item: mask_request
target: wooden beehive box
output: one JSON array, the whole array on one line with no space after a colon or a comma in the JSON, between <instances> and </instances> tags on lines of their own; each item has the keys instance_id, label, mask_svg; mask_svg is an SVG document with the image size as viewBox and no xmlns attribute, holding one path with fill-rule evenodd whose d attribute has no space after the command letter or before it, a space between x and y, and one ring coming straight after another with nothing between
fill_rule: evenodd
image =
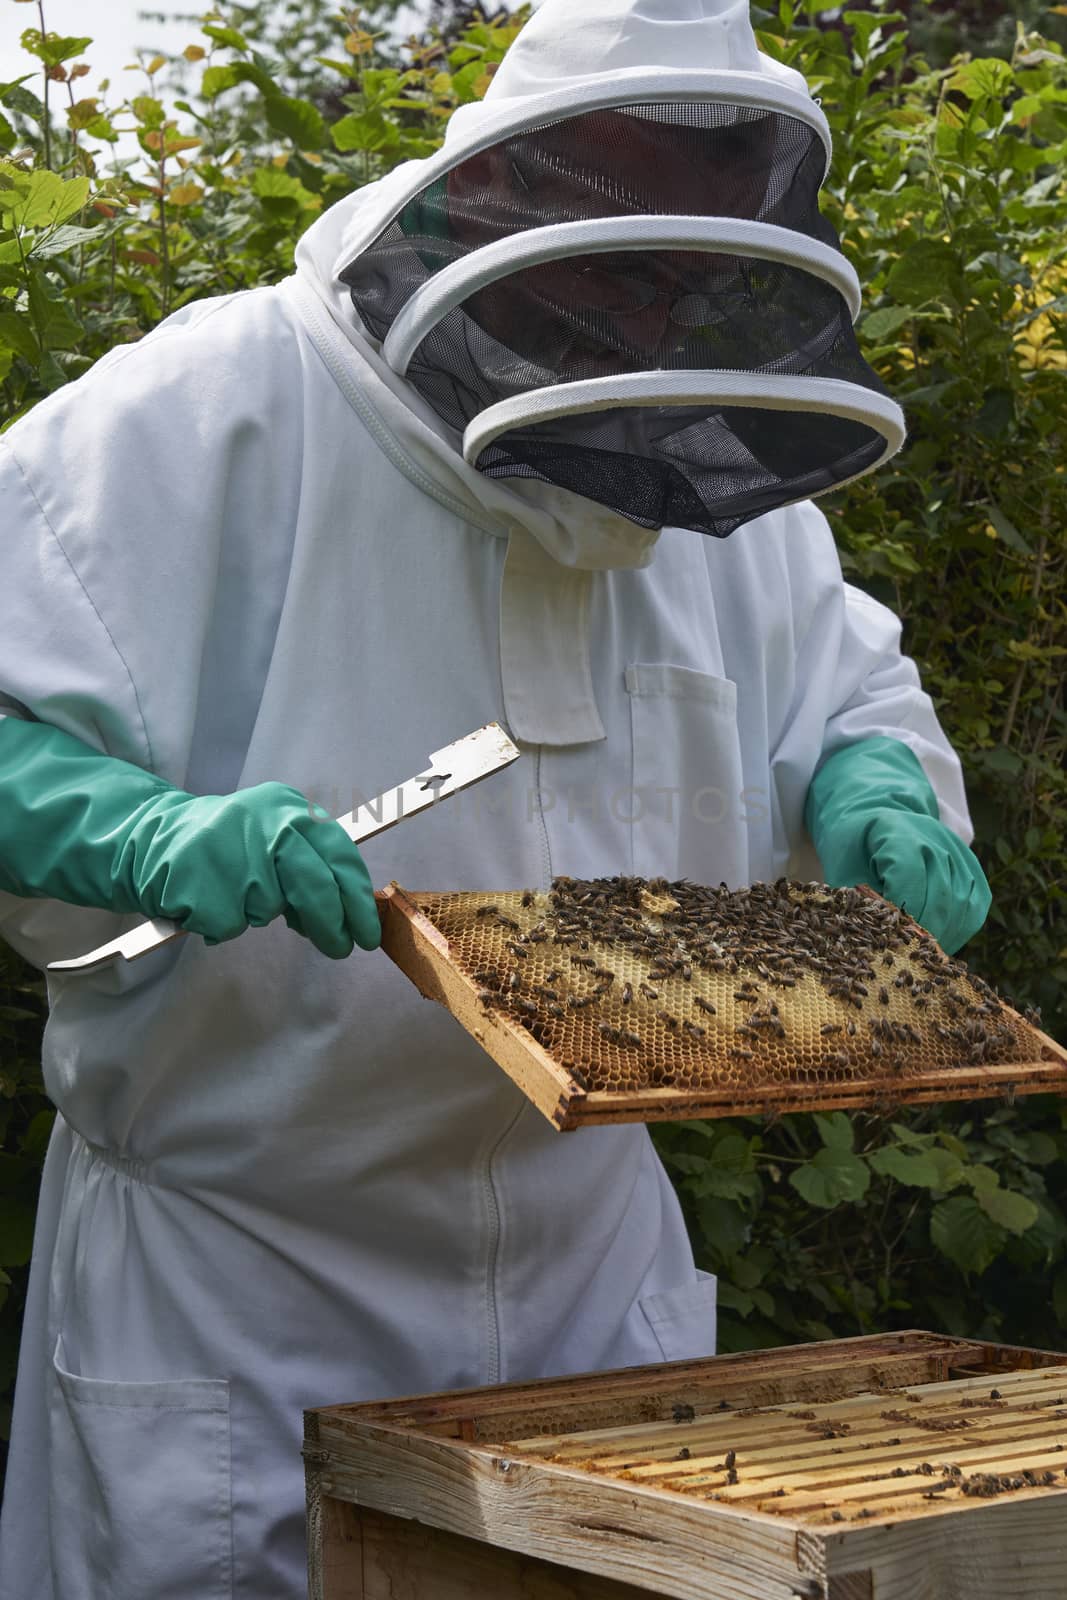
<instances>
[{"instance_id":1,"label":"wooden beehive box","mask_svg":"<svg viewBox=\"0 0 1067 1600\"><path fill-rule=\"evenodd\" d=\"M305 1454L308 1478L311 1600L638 1600L651 1594L694 1600L1064 1600L1067 1582L1067 1356L911 1332L380 1403L328 1407L307 1413Z\"/></svg>"},{"instance_id":2,"label":"wooden beehive box","mask_svg":"<svg viewBox=\"0 0 1067 1600\"><path fill-rule=\"evenodd\" d=\"M442 1003L558 1131L595 1124L865 1108L888 1112L901 1105L1067 1090L1067 1052L1006 1004L905 915L869 891L836 891L782 882L722 896L727 903L752 896L754 926L768 928L794 917L778 944L722 945L714 958L672 913L627 906L622 935L648 938L664 954L652 955L592 927L567 931L555 886L551 894L412 894L395 884L378 896L384 950L426 997ZM698 905L717 891L675 884L648 899L640 880L595 880L592 886L618 883L654 908L676 906L672 894L691 894ZM813 966L796 957L809 937L820 946Z\"/></svg>"}]
</instances>

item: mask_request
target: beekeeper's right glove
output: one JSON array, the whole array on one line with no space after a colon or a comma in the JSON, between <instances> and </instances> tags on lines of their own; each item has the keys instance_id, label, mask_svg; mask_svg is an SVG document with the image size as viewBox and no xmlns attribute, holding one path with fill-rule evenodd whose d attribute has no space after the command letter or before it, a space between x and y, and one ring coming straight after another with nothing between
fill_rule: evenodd
<instances>
[{"instance_id":1,"label":"beekeeper's right glove","mask_svg":"<svg viewBox=\"0 0 1067 1600\"><path fill-rule=\"evenodd\" d=\"M20 896L53 898L73 904L170 919L214 944L234 937L250 926L263 926L279 916L331 958L347 957L356 943L368 951L380 943L380 924L370 879L359 850L332 819L318 816L298 790L271 781L227 796L194 796L131 764L99 753L49 724L5 717L0 718L0 888Z\"/></svg>"}]
</instances>

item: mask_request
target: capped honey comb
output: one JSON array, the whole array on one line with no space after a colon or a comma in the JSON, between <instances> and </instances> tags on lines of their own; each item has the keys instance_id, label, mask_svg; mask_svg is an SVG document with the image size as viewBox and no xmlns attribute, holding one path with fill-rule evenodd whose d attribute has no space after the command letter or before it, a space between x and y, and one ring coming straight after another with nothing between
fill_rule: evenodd
<instances>
[{"instance_id":1,"label":"capped honey comb","mask_svg":"<svg viewBox=\"0 0 1067 1600\"><path fill-rule=\"evenodd\" d=\"M556 879L548 892L409 894L395 886L383 897L383 945L425 993L443 1002L556 1125L862 1106L884 1109L904 1103L1067 1088L1067 1053L1002 1001L984 981L945 953L911 918L869 891L781 881L734 891L632 878Z\"/></svg>"}]
</instances>

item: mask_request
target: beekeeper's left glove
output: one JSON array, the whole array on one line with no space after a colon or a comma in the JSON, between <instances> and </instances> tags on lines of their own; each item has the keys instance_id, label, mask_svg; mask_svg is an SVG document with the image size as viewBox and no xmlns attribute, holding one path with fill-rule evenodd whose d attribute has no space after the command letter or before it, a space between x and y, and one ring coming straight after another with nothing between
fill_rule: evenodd
<instances>
[{"instance_id":1,"label":"beekeeper's left glove","mask_svg":"<svg viewBox=\"0 0 1067 1600\"><path fill-rule=\"evenodd\" d=\"M809 788L804 817L828 883L836 887L866 884L909 913L936 938L944 950L953 954L982 927L992 899L984 872L972 851L939 819L938 801L917 757L902 741L886 737L873 737L840 747L821 764Z\"/></svg>"}]
</instances>

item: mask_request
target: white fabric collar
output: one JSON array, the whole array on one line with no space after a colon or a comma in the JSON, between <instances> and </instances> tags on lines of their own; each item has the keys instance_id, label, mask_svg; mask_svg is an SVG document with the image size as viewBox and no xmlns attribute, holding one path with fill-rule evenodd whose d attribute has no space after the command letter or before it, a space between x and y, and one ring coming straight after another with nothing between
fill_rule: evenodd
<instances>
[{"instance_id":1,"label":"white fabric collar","mask_svg":"<svg viewBox=\"0 0 1067 1600\"><path fill-rule=\"evenodd\" d=\"M508 540L500 601L500 661L505 712L513 738L529 744L564 745L601 740L605 736L594 693L590 657L589 608L594 571L644 567L651 561L660 531L642 528L590 501L534 479L491 480L464 463L461 442L401 378L391 371L357 324L348 293L335 274L336 252L327 273L308 269L345 229L344 201L315 225L314 250L303 248L297 274L285 283L322 357L375 440L397 468L435 500L487 534Z\"/></svg>"}]
</instances>

